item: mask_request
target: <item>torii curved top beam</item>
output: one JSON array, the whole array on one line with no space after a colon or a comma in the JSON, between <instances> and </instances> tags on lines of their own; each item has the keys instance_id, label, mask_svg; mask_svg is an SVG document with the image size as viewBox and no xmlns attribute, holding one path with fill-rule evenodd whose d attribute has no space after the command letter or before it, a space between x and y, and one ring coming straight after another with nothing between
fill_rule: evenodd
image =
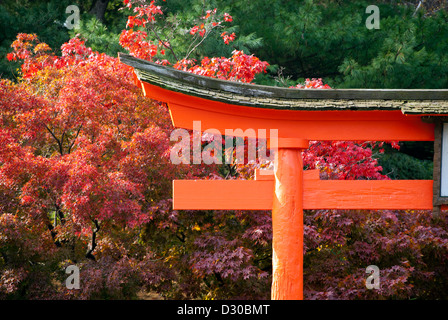
<instances>
[{"instance_id":1,"label":"torii curved top beam","mask_svg":"<svg viewBox=\"0 0 448 320\"><path fill-rule=\"evenodd\" d=\"M224 132L231 123L232 128L249 129L278 129L280 137L304 138L311 140L385 140L430 141L434 140L434 124L420 121L422 117L431 116L438 117L448 115L448 89L331 89L321 90L284 88L251 84L222 80L198 75L157 64L120 53L119 57L121 62L133 67L137 78L145 94L154 99L168 103L174 126L193 130L193 121L201 120L203 129L215 128Z\"/></svg>"}]
</instances>

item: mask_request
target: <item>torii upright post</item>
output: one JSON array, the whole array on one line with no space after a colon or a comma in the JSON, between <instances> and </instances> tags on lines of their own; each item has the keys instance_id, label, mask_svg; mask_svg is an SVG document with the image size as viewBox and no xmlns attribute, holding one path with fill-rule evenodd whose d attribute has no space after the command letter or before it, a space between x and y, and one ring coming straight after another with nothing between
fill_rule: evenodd
<instances>
[{"instance_id":1,"label":"torii upright post","mask_svg":"<svg viewBox=\"0 0 448 320\"><path fill-rule=\"evenodd\" d=\"M299 300L303 299L303 190L303 162L301 153L303 149L307 149L309 145L308 140L279 138L275 157L274 171L275 179L275 193L273 199L272 221L273 231L273 278L271 290L271 298L275 300Z\"/></svg>"}]
</instances>

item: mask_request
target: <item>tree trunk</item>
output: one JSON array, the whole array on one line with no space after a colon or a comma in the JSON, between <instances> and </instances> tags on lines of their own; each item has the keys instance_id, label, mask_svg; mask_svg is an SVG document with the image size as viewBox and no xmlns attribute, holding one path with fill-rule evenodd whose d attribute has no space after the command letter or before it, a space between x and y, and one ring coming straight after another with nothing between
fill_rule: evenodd
<instances>
[{"instance_id":1,"label":"tree trunk","mask_svg":"<svg viewBox=\"0 0 448 320\"><path fill-rule=\"evenodd\" d=\"M85 256L87 258L95 261L96 260L93 254L93 252L95 249L97 245L96 240L96 236L100 228L99 224L97 220L94 220L94 223L96 228L92 231L92 235L91 242Z\"/></svg>"},{"instance_id":2,"label":"tree trunk","mask_svg":"<svg viewBox=\"0 0 448 320\"><path fill-rule=\"evenodd\" d=\"M104 18L106 9L109 2L109 0L95 0L89 12L91 14L95 15L97 19L103 23L104 23Z\"/></svg>"}]
</instances>

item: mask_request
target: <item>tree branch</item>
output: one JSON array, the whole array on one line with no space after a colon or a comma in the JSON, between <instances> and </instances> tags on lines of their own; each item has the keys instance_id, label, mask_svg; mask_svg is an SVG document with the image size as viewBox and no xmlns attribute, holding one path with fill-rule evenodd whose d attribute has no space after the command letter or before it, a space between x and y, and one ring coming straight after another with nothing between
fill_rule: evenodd
<instances>
[{"instance_id":1,"label":"tree branch","mask_svg":"<svg viewBox=\"0 0 448 320\"><path fill-rule=\"evenodd\" d=\"M65 130L62 134L61 138L60 142L61 140L60 149L60 154L63 155L63 145L65 133Z\"/></svg>"},{"instance_id":2,"label":"tree branch","mask_svg":"<svg viewBox=\"0 0 448 320\"><path fill-rule=\"evenodd\" d=\"M150 29L162 45L166 48L172 53L175 60L178 61L177 55L175 53L172 47L171 48L171 43L169 46L165 44L165 41L162 41L159 35L153 26L151 25Z\"/></svg>"},{"instance_id":3,"label":"tree branch","mask_svg":"<svg viewBox=\"0 0 448 320\"><path fill-rule=\"evenodd\" d=\"M417 7L412 16L413 17L415 16L417 12L420 8L423 3L424 1L425 3L425 0L421 0L420 2L419 0L419 3Z\"/></svg>"},{"instance_id":4,"label":"tree branch","mask_svg":"<svg viewBox=\"0 0 448 320\"><path fill-rule=\"evenodd\" d=\"M82 127L82 124L81 124L77 131L76 135L73 140L68 149L68 153L67 151L68 155L70 153L73 146L79 134Z\"/></svg>"},{"instance_id":5,"label":"tree branch","mask_svg":"<svg viewBox=\"0 0 448 320\"><path fill-rule=\"evenodd\" d=\"M94 222L96 228L92 231L92 235L91 242L89 246L89 248L86 253L86 258L90 259L95 261L96 260L92 253L95 249L97 245L96 240L96 236L100 228L98 221L96 219L92 222Z\"/></svg>"},{"instance_id":6,"label":"tree branch","mask_svg":"<svg viewBox=\"0 0 448 320\"><path fill-rule=\"evenodd\" d=\"M65 223L65 218L63 213L60 207L56 204L55 205L56 211L55 216L56 218L56 214L58 216L61 223L63 226Z\"/></svg>"},{"instance_id":7,"label":"tree branch","mask_svg":"<svg viewBox=\"0 0 448 320\"><path fill-rule=\"evenodd\" d=\"M110 0L97 0L93 2L90 10L89 11L90 14L95 15L97 19L103 23L105 22L105 12L106 12L109 1Z\"/></svg>"},{"instance_id":8,"label":"tree branch","mask_svg":"<svg viewBox=\"0 0 448 320\"><path fill-rule=\"evenodd\" d=\"M63 148L62 143L55 135L47 125L45 125L45 127L51 135L56 141L58 145L60 154L63 155ZM63 139L64 135L64 133L62 136Z\"/></svg>"},{"instance_id":9,"label":"tree branch","mask_svg":"<svg viewBox=\"0 0 448 320\"><path fill-rule=\"evenodd\" d=\"M54 231L54 227L51 222L47 214L45 213L42 215L44 216L45 224L46 224L51 236L53 241L57 248L62 247L62 245L60 241L56 239L56 237L57 233Z\"/></svg>"},{"instance_id":10,"label":"tree branch","mask_svg":"<svg viewBox=\"0 0 448 320\"><path fill-rule=\"evenodd\" d=\"M175 236L183 243L185 243L186 235L182 232L181 231L179 236L176 232Z\"/></svg>"},{"instance_id":11,"label":"tree branch","mask_svg":"<svg viewBox=\"0 0 448 320\"><path fill-rule=\"evenodd\" d=\"M191 54L201 45L211 32L214 29L220 25L216 25L218 26L212 26L210 30L209 29L203 37L202 37L201 41L200 41L189 51L184 59L188 59ZM190 46L191 48L191 45Z\"/></svg>"}]
</instances>

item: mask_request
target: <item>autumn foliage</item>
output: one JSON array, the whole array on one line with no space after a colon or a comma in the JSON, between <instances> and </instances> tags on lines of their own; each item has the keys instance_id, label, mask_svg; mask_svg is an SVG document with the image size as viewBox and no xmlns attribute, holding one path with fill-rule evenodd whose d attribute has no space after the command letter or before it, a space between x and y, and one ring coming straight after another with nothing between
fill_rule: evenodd
<instances>
[{"instance_id":1,"label":"autumn foliage","mask_svg":"<svg viewBox=\"0 0 448 320\"><path fill-rule=\"evenodd\" d=\"M116 250L120 245L105 235L130 229L135 230L151 220L155 210L164 206L170 196L169 183L183 168L169 164L169 133L171 129L168 114L163 107L143 97L132 81L132 69L122 64L115 58L93 52L79 39L75 38L63 46L61 56L56 56L33 35L19 34L11 58L24 60L22 69L23 79L19 84L1 81L1 135L0 170L2 193L2 223L17 219L39 239L31 251L36 258L40 255L49 256L60 264L77 262L82 257L95 261L103 259L97 257L97 253ZM22 259L4 243L2 247L2 256L5 263L11 268ZM22 265L20 269L30 277L33 272ZM42 294L30 290L28 295L38 297ZM127 259L123 251L119 259ZM110 259L110 251L104 258ZM81 298L88 293L81 292ZM88 292L89 298L95 292ZM34 243L29 238L28 245Z\"/></svg>"},{"instance_id":2,"label":"autumn foliage","mask_svg":"<svg viewBox=\"0 0 448 320\"><path fill-rule=\"evenodd\" d=\"M90 50L82 39L75 37L61 47L62 55L57 55L34 34L19 34L7 59L22 61L21 78L17 83L0 80L0 298L53 299L138 299L140 292L153 291L165 298L190 299L266 299L270 297L271 251L271 212L229 211L173 211L171 205L171 180L176 179L250 179L256 165L172 165L169 158L172 126L166 105L145 98L133 81L133 70L112 57ZM448 239L446 219L432 220L430 212L360 211L317 210L305 212L305 299L348 299L421 298L446 297L448 282ZM205 76L251 83L257 75L266 71L268 63L236 49L230 57L203 57L200 62L190 59L190 51L179 57L169 39L159 38L155 26L164 11L152 0L149 4L128 0L123 3L134 11L120 37L120 44L134 56ZM303 155L305 169L320 169L322 179L387 179L374 155L382 151L384 142L323 142L314 142ZM188 31L193 49L223 24L233 22L230 15L211 8ZM382 266L383 284L380 291L368 291L365 286L365 269L370 263ZM72 291L65 287L65 268L73 263L81 269L81 289ZM298 89L329 89L320 79L307 79ZM217 36L227 45L235 39L234 34L218 32Z\"/></svg>"}]
</instances>

